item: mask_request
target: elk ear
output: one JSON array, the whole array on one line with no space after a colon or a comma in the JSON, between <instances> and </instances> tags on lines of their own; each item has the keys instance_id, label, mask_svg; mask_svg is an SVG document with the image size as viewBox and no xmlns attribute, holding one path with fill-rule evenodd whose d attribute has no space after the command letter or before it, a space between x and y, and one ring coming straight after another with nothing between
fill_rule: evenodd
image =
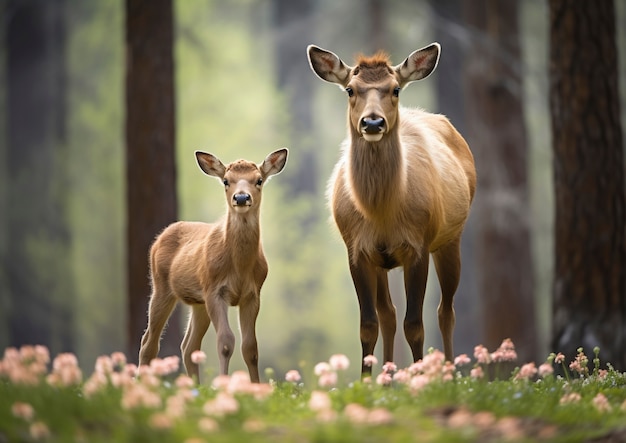
<instances>
[{"instance_id":1,"label":"elk ear","mask_svg":"<svg viewBox=\"0 0 626 443\"><path fill-rule=\"evenodd\" d=\"M349 76L352 70L351 66L347 66L335 53L323 49L314 45L309 45L307 48L307 52L309 63L311 68L318 77L325 81L338 84L344 88L349 82Z\"/></svg>"},{"instance_id":2,"label":"elk ear","mask_svg":"<svg viewBox=\"0 0 626 443\"><path fill-rule=\"evenodd\" d=\"M408 83L425 78L434 71L438 63L440 52L440 45L437 43L432 43L431 45L415 51L408 56L402 63L394 67L400 87L405 87Z\"/></svg>"},{"instance_id":3,"label":"elk ear","mask_svg":"<svg viewBox=\"0 0 626 443\"><path fill-rule=\"evenodd\" d=\"M258 166L265 178L279 173L280 173L284 167L287 161L288 152L288 148L282 148L271 153L267 156L263 162Z\"/></svg>"},{"instance_id":4,"label":"elk ear","mask_svg":"<svg viewBox=\"0 0 626 443\"><path fill-rule=\"evenodd\" d=\"M217 177L223 180L226 168L218 158L211 154L200 151L195 151L195 155L197 160L198 165L203 172L208 175Z\"/></svg>"}]
</instances>

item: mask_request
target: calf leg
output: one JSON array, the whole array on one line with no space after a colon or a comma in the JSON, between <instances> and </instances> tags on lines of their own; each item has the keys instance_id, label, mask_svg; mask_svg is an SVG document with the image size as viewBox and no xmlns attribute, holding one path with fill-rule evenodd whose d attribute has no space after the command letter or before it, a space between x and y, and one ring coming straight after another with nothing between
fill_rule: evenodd
<instances>
[{"instance_id":1,"label":"calf leg","mask_svg":"<svg viewBox=\"0 0 626 443\"><path fill-rule=\"evenodd\" d=\"M170 292L157 290L156 285L149 302L148 325L146 331L142 337L139 355L139 365L145 365L149 364L151 360L157 357L159 351L161 335L166 323L172 312L176 304L176 298Z\"/></svg>"},{"instance_id":2,"label":"calf leg","mask_svg":"<svg viewBox=\"0 0 626 443\"><path fill-rule=\"evenodd\" d=\"M371 368L363 364L364 357L373 354L378 336L378 318L376 310L377 283L376 270L366 259L361 258L355 263L350 259L350 270L360 306L360 338L362 346L362 376L371 374Z\"/></svg>"},{"instance_id":3,"label":"calf leg","mask_svg":"<svg viewBox=\"0 0 626 443\"><path fill-rule=\"evenodd\" d=\"M235 338L228 322L228 305L223 297L218 293L211 293L206 303L209 318L213 321L217 336L217 348L220 365L220 374L224 375L228 375L229 362L232 355L235 343Z\"/></svg>"},{"instance_id":4,"label":"calf leg","mask_svg":"<svg viewBox=\"0 0 626 443\"><path fill-rule=\"evenodd\" d=\"M260 381L258 367L258 348L255 327L259 309L258 295L251 300L246 300L246 302L240 305L239 311L240 319L240 326L242 338L242 344L241 348L243 357L249 371L251 381L257 383Z\"/></svg>"},{"instance_id":5,"label":"calf leg","mask_svg":"<svg viewBox=\"0 0 626 443\"><path fill-rule=\"evenodd\" d=\"M381 333L383 341L383 356L384 362L392 362L394 357L394 340L396 329L396 309L392 302L389 289L387 271L378 267L377 274L377 286L376 309L379 317Z\"/></svg>"},{"instance_id":6,"label":"calf leg","mask_svg":"<svg viewBox=\"0 0 626 443\"><path fill-rule=\"evenodd\" d=\"M453 334L455 323L455 313L453 305L453 298L459 283L461 266L460 251L460 239L456 239L442 247L433 254L433 257L441 289L441 299L438 308L438 320L440 329L442 336L446 360L453 361L454 356L453 345Z\"/></svg>"},{"instance_id":7,"label":"calf leg","mask_svg":"<svg viewBox=\"0 0 626 443\"><path fill-rule=\"evenodd\" d=\"M404 322L404 330L406 339L411 349L414 362L423 357L424 329L422 314L429 264L429 257L426 253L419 261L411 265L404 266L404 274L406 298L406 312Z\"/></svg>"},{"instance_id":8,"label":"calf leg","mask_svg":"<svg viewBox=\"0 0 626 443\"><path fill-rule=\"evenodd\" d=\"M205 305L192 305L187 328L181 346L181 351L183 358L183 362L188 375L195 378L196 381L199 382L199 366L191 360L191 354L195 351L201 349L202 340L210 324L210 320Z\"/></svg>"}]
</instances>

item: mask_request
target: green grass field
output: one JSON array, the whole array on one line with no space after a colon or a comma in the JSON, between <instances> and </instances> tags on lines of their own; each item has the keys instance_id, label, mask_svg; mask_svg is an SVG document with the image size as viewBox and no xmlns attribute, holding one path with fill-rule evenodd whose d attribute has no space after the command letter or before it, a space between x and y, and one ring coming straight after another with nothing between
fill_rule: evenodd
<instances>
[{"instance_id":1,"label":"green grass field","mask_svg":"<svg viewBox=\"0 0 626 443\"><path fill-rule=\"evenodd\" d=\"M51 360L46 348L40 346L6 349L0 365L0 442L185 442L361 442L610 441L626 441L626 375L600 362L598 348L590 360L581 350L574 362L564 362L561 355L550 355L545 363L516 364L514 345L506 339L498 350L491 352L477 345L473 358L459 356L452 362L445 362L441 352L432 349L422 360L404 369L370 360L374 376L361 380L347 380L345 370L351 362L343 355L334 355L313 367L317 383L309 386L301 382L300 373L294 370L280 376L267 369L265 375L269 383L251 384L246 373L239 372L214 378L212 382L198 385L186 375L179 375L179 358L155 359L149 367L136 368L120 353L99 357L91 374L82 374L74 354L60 354ZM199 351L195 356L201 362L205 356Z\"/></svg>"}]
</instances>

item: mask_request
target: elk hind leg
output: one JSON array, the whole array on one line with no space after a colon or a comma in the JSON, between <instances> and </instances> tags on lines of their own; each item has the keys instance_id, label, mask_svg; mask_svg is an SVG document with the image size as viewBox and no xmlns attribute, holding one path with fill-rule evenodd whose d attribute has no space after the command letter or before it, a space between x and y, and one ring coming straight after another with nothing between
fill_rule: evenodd
<instances>
[{"instance_id":1,"label":"elk hind leg","mask_svg":"<svg viewBox=\"0 0 626 443\"><path fill-rule=\"evenodd\" d=\"M183 357L183 362L187 373L190 377L194 377L197 382L199 382L199 368L198 364L194 363L191 358L191 354L195 351L201 349L202 340L210 324L210 320L205 305L196 304L191 306L191 311L189 317L188 324L181 346L181 353Z\"/></svg>"},{"instance_id":2,"label":"elk hind leg","mask_svg":"<svg viewBox=\"0 0 626 443\"><path fill-rule=\"evenodd\" d=\"M414 361L417 361L423 357L424 333L423 317L422 313L429 267L429 257L426 253L420 260L415 263L404 268L404 274L406 298L406 312L404 322L404 331L406 339L411 349Z\"/></svg>"},{"instance_id":3,"label":"elk hind leg","mask_svg":"<svg viewBox=\"0 0 626 443\"><path fill-rule=\"evenodd\" d=\"M438 308L438 317L439 325L442 336L446 360L453 361L454 357L453 342L453 335L455 324L455 313L453 305L453 299L459 283L461 266L460 251L460 238L457 238L433 253L433 257L441 290L441 299Z\"/></svg>"},{"instance_id":4,"label":"elk hind leg","mask_svg":"<svg viewBox=\"0 0 626 443\"><path fill-rule=\"evenodd\" d=\"M161 335L169 317L174 309L177 301L173 294L168 291L161 291L155 288L150 299L148 317L148 325L142 337L139 355L139 361L140 365L145 365L149 364L151 360L157 357L159 351Z\"/></svg>"},{"instance_id":5,"label":"elk hind leg","mask_svg":"<svg viewBox=\"0 0 626 443\"><path fill-rule=\"evenodd\" d=\"M388 283L387 271L379 267L377 274L377 289L376 308L380 324L380 328L383 341L383 354L384 362L392 362L394 357L394 340L396 329L396 310L391 299Z\"/></svg>"}]
</instances>

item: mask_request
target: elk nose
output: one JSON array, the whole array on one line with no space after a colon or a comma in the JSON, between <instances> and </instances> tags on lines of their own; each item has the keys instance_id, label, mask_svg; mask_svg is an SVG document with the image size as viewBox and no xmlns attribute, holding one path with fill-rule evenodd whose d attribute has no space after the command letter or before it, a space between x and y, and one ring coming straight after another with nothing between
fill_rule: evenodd
<instances>
[{"instance_id":1,"label":"elk nose","mask_svg":"<svg viewBox=\"0 0 626 443\"><path fill-rule=\"evenodd\" d=\"M251 199L251 197L249 194L245 193L238 193L233 196L234 201L237 206L246 206Z\"/></svg>"},{"instance_id":2,"label":"elk nose","mask_svg":"<svg viewBox=\"0 0 626 443\"><path fill-rule=\"evenodd\" d=\"M361 124L362 128L366 133L371 134L377 134L383 130L384 122L384 118L372 118L366 117L361 120Z\"/></svg>"}]
</instances>

